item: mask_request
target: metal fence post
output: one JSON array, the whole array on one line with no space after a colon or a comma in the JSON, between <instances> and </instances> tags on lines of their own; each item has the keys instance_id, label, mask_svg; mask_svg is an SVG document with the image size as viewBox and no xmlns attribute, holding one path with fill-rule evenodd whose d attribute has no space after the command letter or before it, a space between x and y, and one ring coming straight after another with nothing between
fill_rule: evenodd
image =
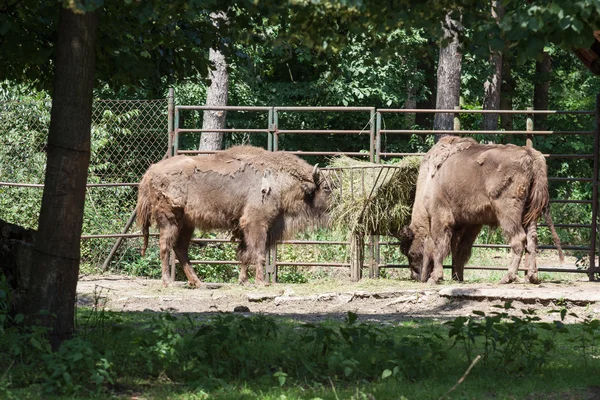
<instances>
[{"instance_id":1,"label":"metal fence post","mask_svg":"<svg viewBox=\"0 0 600 400\"><path fill-rule=\"evenodd\" d=\"M168 142L167 157L170 157L172 155L173 139L174 109L174 89L170 88L168 92L168 128L167 126L168 132Z\"/></svg>"},{"instance_id":2,"label":"metal fence post","mask_svg":"<svg viewBox=\"0 0 600 400\"><path fill-rule=\"evenodd\" d=\"M375 159L375 163L379 163L380 161L381 145L381 132L382 118L381 114L378 110L376 113L376 133L375 131L376 138Z\"/></svg>"},{"instance_id":3,"label":"metal fence post","mask_svg":"<svg viewBox=\"0 0 600 400\"><path fill-rule=\"evenodd\" d=\"M276 137L277 125L277 112L273 107L269 111L269 122L268 145L268 151L277 151L277 141ZM269 274L271 279L272 283L277 283L278 279L277 252L277 243L276 241L270 249L269 254L269 262L266 269L267 279L267 283L269 280Z\"/></svg>"},{"instance_id":4,"label":"metal fence post","mask_svg":"<svg viewBox=\"0 0 600 400\"><path fill-rule=\"evenodd\" d=\"M533 114L527 114L526 127L526 131L529 132L533 132L534 128L534 125ZM531 134L527 134L526 145L528 147L533 147L533 135ZM533 111L533 107L527 107L527 111Z\"/></svg>"},{"instance_id":5,"label":"metal fence post","mask_svg":"<svg viewBox=\"0 0 600 400\"><path fill-rule=\"evenodd\" d=\"M589 255L589 267L588 276L590 281L595 281L596 254L597 238L598 199L599 170L600 132L600 94L596 95L595 114L595 120L593 166L592 199L592 210L591 233L591 247Z\"/></svg>"}]
</instances>

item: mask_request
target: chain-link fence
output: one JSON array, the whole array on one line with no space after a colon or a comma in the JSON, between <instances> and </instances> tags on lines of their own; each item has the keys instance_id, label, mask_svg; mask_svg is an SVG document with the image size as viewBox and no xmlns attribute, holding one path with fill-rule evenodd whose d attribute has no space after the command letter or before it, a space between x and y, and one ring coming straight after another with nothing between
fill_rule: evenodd
<instances>
[{"instance_id":1,"label":"chain-link fence","mask_svg":"<svg viewBox=\"0 0 600 400\"><path fill-rule=\"evenodd\" d=\"M82 249L82 267L101 267L118 239L110 236L122 231L130 219L136 203L137 195L136 185L149 165L159 160L165 155L167 148L168 127L167 123L168 99L146 101L95 100L93 109L91 151L84 219ZM27 101L9 101L0 103L0 218L30 228L37 229L46 161L45 147L49 128L51 102L47 100ZM131 246L140 246L137 242L124 240L117 254L117 259L125 257L132 251Z\"/></svg>"}]
</instances>

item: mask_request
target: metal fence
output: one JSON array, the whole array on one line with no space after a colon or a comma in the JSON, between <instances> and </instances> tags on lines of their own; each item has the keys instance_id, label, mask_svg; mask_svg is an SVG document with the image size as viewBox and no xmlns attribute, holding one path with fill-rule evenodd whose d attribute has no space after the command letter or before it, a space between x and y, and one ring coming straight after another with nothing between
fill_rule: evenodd
<instances>
[{"instance_id":1,"label":"metal fence","mask_svg":"<svg viewBox=\"0 0 600 400\"><path fill-rule=\"evenodd\" d=\"M168 131L168 99L146 101L116 100L94 100L91 139L91 152L82 237L82 265L98 267L104 264L115 245L115 240L120 240L119 257L125 257L137 250L132 248L136 243L121 242L119 232L123 233L127 224L132 222L131 216L137 200L137 183L149 165L166 156ZM46 161L45 147L50 121L50 100L21 102L15 101L0 102L0 218L30 228L37 229Z\"/></svg>"},{"instance_id":2,"label":"metal fence","mask_svg":"<svg viewBox=\"0 0 600 400\"><path fill-rule=\"evenodd\" d=\"M196 154L199 135L204 131L226 133L229 142L258 144L270 150L288 151L308 159L343 154L381 163L391 158L422 154L429 147L423 138L448 131L423 130L414 126L413 116L417 113L451 113L454 117L454 134L475 135L479 140L502 134L520 144L535 140L537 134L581 143L579 154L544 151L549 163L582 163L583 176L552 176L548 179L556 192L565 195L551 200L556 227L566 236L575 238L564 249L587 254L587 264L582 268L550 268L541 266L540 271L585 272L592 280L600 269L596 268L598 179L598 104L595 111L561 111L513 110L505 111L376 109L372 107L219 107L175 106L172 91L168 99L149 101L128 101L96 100L94 104L91 157L82 241L82 263L97 268L117 268L124 263L137 263L140 270L155 267L138 260L139 233L128 233L133 223L137 183L148 166L164 157L179 154ZM0 162L0 218L36 229L45 163L45 146L50 117L50 101L0 103L0 157L11 162ZM267 271L277 277L277 267L300 266L349 267L348 240L327 232L316 235L303 234L293 240L283 241L272 254ZM365 265L371 276L379 276L381 269L406 267L393 239L372 236L367 245L368 261ZM192 263L234 265L235 248L227 234L207 234L194 240L213 252ZM485 113L522 115L523 120L515 125L521 128L508 131L485 131L460 127L471 118ZM535 131L532 117L537 114L588 119L592 130ZM228 129L197 129L200 114L208 109L228 111ZM572 198L576 187L592 193L592 198ZM505 248L509 246L489 243L484 239L477 242L476 247ZM467 268L504 270L503 266L467 266ZM302 261L291 248L302 248ZM549 243L541 245L542 249L555 247ZM295 141L309 135L311 140ZM401 153L398 148L412 148ZM309 144L300 149L300 142ZM578 220L568 221L569 215Z\"/></svg>"}]
</instances>

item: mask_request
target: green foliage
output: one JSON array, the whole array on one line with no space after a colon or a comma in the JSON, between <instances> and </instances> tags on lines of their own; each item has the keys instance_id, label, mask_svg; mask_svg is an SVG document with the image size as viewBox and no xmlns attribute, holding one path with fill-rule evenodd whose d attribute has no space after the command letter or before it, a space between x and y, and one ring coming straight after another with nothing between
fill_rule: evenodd
<instances>
[{"instance_id":1,"label":"green foliage","mask_svg":"<svg viewBox=\"0 0 600 400\"><path fill-rule=\"evenodd\" d=\"M73 394L90 391L98 393L102 390L104 384L113 382L111 375L111 363L95 349L92 343L79 338L75 338L64 342L57 351L42 355L46 371L42 383L45 391L63 394Z\"/></svg>"},{"instance_id":2,"label":"green foliage","mask_svg":"<svg viewBox=\"0 0 600 400\"><path fill-rule=\"evenodd\" d=\"M513 372L525 370L535 370L541 368L547 361L555 347L554 335L567 332L562 322L558 321L553 324L534 324L540 320L532 310L522 310L525 317L511 316L505 310L514 309L511 301L507 301L504 306L497 306L505 311L494 312L489 316L480 311L473 311L474 316L460 317L444 323L450 327L449 335L454 341L454 345L460 345L463 349L468 362L472 361L474 353L482 351L484 363L504 372ZM549 335L543 334L549 331Z\"/></svg>"}]
</instances>

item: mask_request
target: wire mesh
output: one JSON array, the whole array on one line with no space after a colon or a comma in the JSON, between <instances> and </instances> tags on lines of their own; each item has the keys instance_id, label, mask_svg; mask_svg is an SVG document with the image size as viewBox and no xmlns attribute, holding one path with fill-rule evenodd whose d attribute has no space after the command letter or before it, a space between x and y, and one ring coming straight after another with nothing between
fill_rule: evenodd
<instances>
[{"instance_id":1,"label":"wire mesh","mask_svg":"<svg viewBox=\"0 0 600 400\"><path fill-rule=\"evenodd\" d=\"M102 186L88 187L84 215L83 235L109 234L121 232L136 206L137 186L120 184L137 183L149 165L161 159L167 151L167 99L137 101L95 100L93 106L91 140L91 153L88 180L88 185L116 184L108 187ZM32 100L28 101L0 101L0 182L6 182L0 185L0 218L33 229L37 229L43 187L22 187L8 184L43 184L46 162L45 147L49 130L51 104L50 100ZM115 239L93 239L82 240L82 267L97 268L102 265L114 243ZM125 239L120 252L126 254L131 251L130 247L139 248L139 239Z\"/></svg>"}]
</instances>

